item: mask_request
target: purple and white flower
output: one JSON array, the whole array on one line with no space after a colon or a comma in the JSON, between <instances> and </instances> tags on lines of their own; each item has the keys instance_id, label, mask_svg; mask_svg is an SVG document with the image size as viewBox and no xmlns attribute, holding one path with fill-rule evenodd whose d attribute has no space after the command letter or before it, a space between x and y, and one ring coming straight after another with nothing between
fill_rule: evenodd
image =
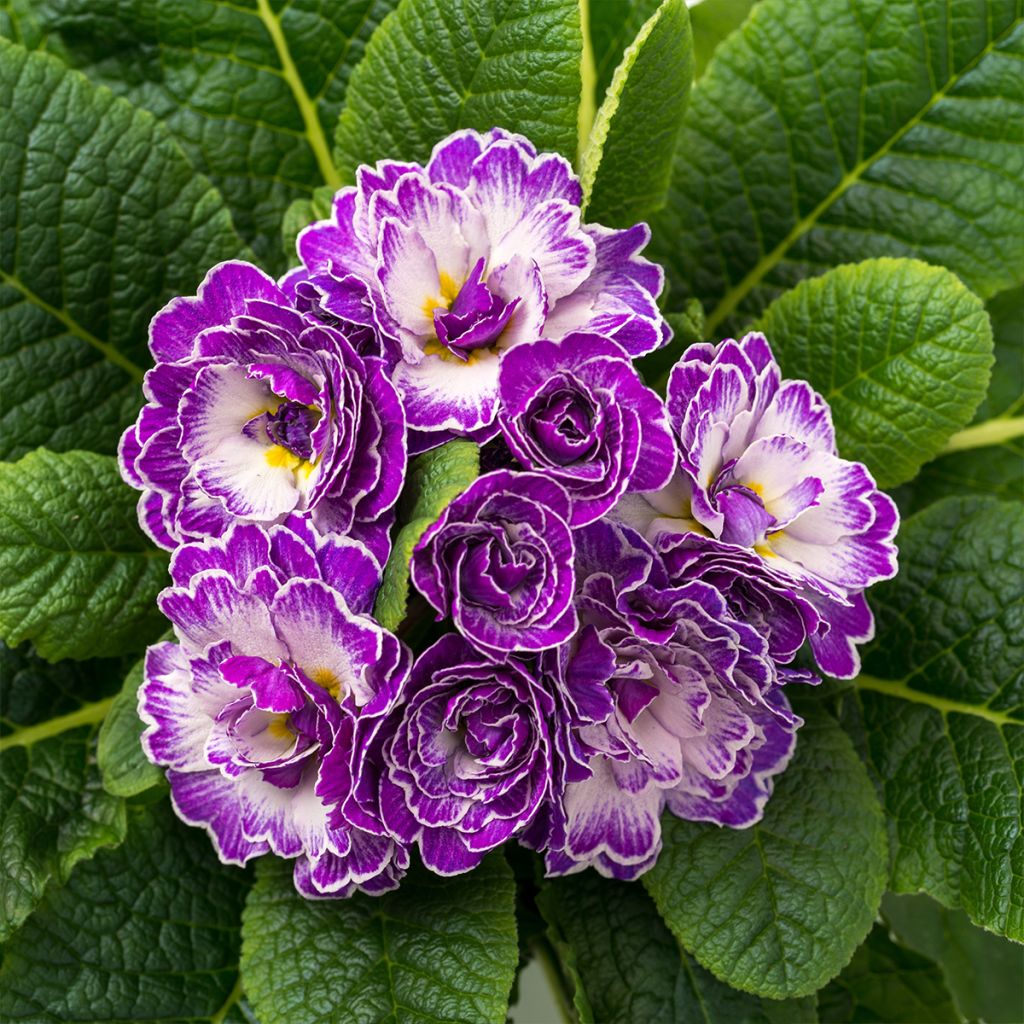
<instances>
[{"instance_id":1,"label":"purple and white flower","mask_svg":"<svg viewBox=\"0 0 1024 1024\"><path fill-rule=\"evenodd\" d=\"M669 483L678 460L663 401L642 383L628 355L616 343L597 334L572 333L560 341L540 340L519 345L503 356L499 377L500 410L498 421L512 453L526 468L540 472L564 486L572 499L571 526L583 526L605 514L625 491L655 491Z\"/></svg>"},{"instance_id":2,"label":"purple and white flower","mask_svg":"<svg viewBox=\"0 0 1024 1024\"><path fill-rule=\"evenodd\" d=\"M892 500L878 489L866 466L838 457L828 404L804 381L784 380L765 337L751 333L741 340L691 346L670 374L667 405L680 450L679 471L670 483L660 491L623 497L613 515L640 530L664 552L682 545L686 552L674 560L677 579L686 564L717 567L717 574L736 574L738 587L760 592L757 602L781 610L772 592L786 591L808 636L823 669L834 675L851 676L857 672L856 644L870 637L874 626L861 592L867 587L896 573L898 512ZM694 542L694 535L707 539L707 543Z\"/></svg>"},{"instance_id":3,"label":"purple and white flower","mask_svg":"<svg viewBox=\"0 0 1024 1024\"><path fill-rule=\"evenodd\" d=\"M342 807L362 757L355 739L357 724L378 719L390 710L409 671L409 650L368 615L381 576L377 563L362 545L347 538L318 536L307 521L294 516L285 524L267 528L237 523L221 538L180 546L170 562L173 585L160 594L159 605L174 626L179 643L160 643L148 649L138 711L146 726L142 743L152 762L166 767L175 809L185 822L206 828L223 862L240 864L268 852L294 859L296 888L308 897L345 896L358 889L372 893L394 888L408 864L408 851L382 832L361 829L345 818Z\"/></svg>"},{"instance_id":4,"label":"purple and white flower","mask_svg":"<svg viewBox=\"0 0 1024 1024\"><path fill-rule=\"evenodd\" d=\"M552 771L550 724L556 704L525 664L510 659L497 661L483 654L457 634L447 634L417 658L402 695L403 699L382 728L382 757L387 769L380 781L380 814L391 832L404 843L418 842L424 863L438 874L449 875L471 870L491 850L529 826L549 788Z\"/></svg>"},{"instance_id":5,"label":"purple and white flower","mask_svg":"<svg viewBox=\"0 0 1024 1024\"><path fill-rule=\"evenodd\" d=\"M776 777L790 761L800 720L793 714L780 686L788 680L805 681L804 675L780 673L770 657L766 640L757 630L733 617L719 592L701 581L672 586L657 554L637 533L603 520L579 531L577 565L579 618L592 637L569 652L548 652L541 658L559 696L569 737L558 747L569 756L560 804L549 812L549 835L530 834L531 845L547 846L546 863L550 874L570 873L591 865L604 875L632 880L653 865L661 846L660 815L665 808L682 818L743 829L759 820ZM580 779L580 765L585 762L590 775Z\"/></svg>"},{"instance_id":6,"label":"purple and white flower","mask_svg":"<svg viewBox=\"0 0 1024 1024\"><path fill-rule=\"evenodd\" d=\"M387 517L403 486L406 458L405 423L402 406L380 359L360 357L342 333L295 309L279 286L254 265L229 261L211 269L195 297L174 298L151 322L149 344L157 365L147 373L144 388L148 403L121 440L120 458L123 477L143 492L139 502L140 523L158 544L171 550L182 542L221 533L232 522L279 523L294 512L311 518L319 530L357 535L383 560L388 556Z\"/></svg>"},{"instance_id":7,"label":"purple and white flower","mask_svg":"<svg viewBox=\"0 0 1024 1024\"><path fill-rule=\"evenodd\" d=\"M289 285L301 301L315 304L323 315L361 325L372 325L383 338L383 348L395 361L393 378L403 397L411 429L432 434L437 444L452 432L487 439L497 433L498 369L502 354L522 342L584 330L610 336L632 355L644 354L667 342L670 333L655 303L663 282L662 269L637 255L650 238L646 224L619 231L580 223L581 188L567 161L557 154L539 154L525 138L495 129L486 134L461 130L438 144L426 166L388 161L357 170L357 185L337 192L331 219L311 225L299 236L298 251L306 269L288 277Z\"/></svg>"},{"instance_id":8,"label":"purple and white flower","mask_svg":"<svg viewBox=\"0 0 1024 1024\"><path fill-rule=\"evenodd\" d=\"M415 585L442 617L450 615L463 635L485 652L538 651L566 641L575 631L577 619L573 603L574 538L568 524L572 504L566 491L558 483L538 474L498 470L478 477L423 535L413 551L410 574Z\"/></svg>"}]
</instances>

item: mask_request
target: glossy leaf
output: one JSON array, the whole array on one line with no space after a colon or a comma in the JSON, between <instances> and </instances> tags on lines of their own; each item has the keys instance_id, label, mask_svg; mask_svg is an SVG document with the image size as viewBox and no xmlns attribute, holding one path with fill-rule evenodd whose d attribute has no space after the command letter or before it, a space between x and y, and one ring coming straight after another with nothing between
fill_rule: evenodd
<instances>
[{"instance_id":1,"label":"glossy leaf","mask_svg":"<svg viewBox=\"0 0 1024 1024\"><path fill-rule=\"evenodd\" d=\"M786 376L807 379L830 403L840 453L846 458L864 462L884 488L912 478L923 463L935 456L958 430L967 425L987 390L992 359L992 333L983 305L951 272L911 260L878 259L838 268L803 283L773 302L757 325L768 338Z\"/></svg>"},{"instance_id":2,"label":"glossy leaf","mask_svg":"<svg viewBox=\"0 0 1024 1024\"><path fill-rule=\"evenodd\" d=\"M885 884L886 850L884 822L872 785L847 736L820 707L808 702L793 761L778 780L761 822L747 829L735 830L663 816L664 846L655 867L642 877L663 918L683 947L718 978L734 988L778 999L809 995L838 973L871 928Z\"/></svg>"},{"instance_id":3,"label":"glossy leaf","mask_svg":"<svg viewBox=\"0 0 1024 1024\"><path fill-rule=\"evenodd\" d=\"M635 38L644 24L659 8L662 0L587 0L587 24L593 58L594 80L594 104L596 109L601 104L617 67L621 61L625 51Z\"/></svg>"},{"instance_id":4,"label":"glossy leaf","mask_svg":"<svg viewBox=\"0 0 1024 1024\"><path fill-rule=\"evenodd\" d=\"M949 268L984 299L1024 278L1024 74L1024 13L1016 0L941 0L918 4L888 0L762 0L752 17L718 49L710 69L694 89L681 136L669 204L656 221L654 252L668 264L675 304L693 296L706 304L709 335L715 339L741 328L782 291L833 266L880 255L913 256Z\"/></svg>"},{"instance_id":5,"label":"glossy leaf","mask_svg":"<svg viewBox=\"0 0 1024 1024\"><path fill-rule=\"evenodd\" d=\"M154 549L137 524L134 493L122 483L114 458L87 452L53 453L41 448L15 463L0 464L0 576L7 581L0 595L0 639L14 647L28 638L46 659L101 657L139 651L166 627L154 599L167 580L167 554Z\"/></svg>"},{"instance_id":6,"label":"glossy leaf","mask_svg":"<svg viewBox=\"0 0 1024 1024\"><path fill-rule=\"evenodd\" d=\"M703 74L711 58L721 42L741 26L757 0L702 0L691 10L691 23L694 41L695 73L698 78Z\"/></svg>"},{"instance_id":7,"label":"glossy leaf","mask_svg":"<svg viewBox=\"0 0 1024 1024\"><path fill-rule=\"evenodd\" d=\"M97 759L104 789L111 794L123 797L131 797L158 785L163 778L163 772L147 758L142 748L141 741L144 725L138 714L138 690L143 680L144 661L140 658L125 677L122 688L115 697L99 731L97 747Z\"/></svg>"}]
</instances>

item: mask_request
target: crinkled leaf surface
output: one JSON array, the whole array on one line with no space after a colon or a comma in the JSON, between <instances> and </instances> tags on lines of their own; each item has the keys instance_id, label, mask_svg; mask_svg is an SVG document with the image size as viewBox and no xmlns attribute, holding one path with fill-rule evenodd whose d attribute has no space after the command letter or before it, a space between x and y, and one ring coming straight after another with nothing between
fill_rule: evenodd
<instances>
[{"instance_id":1,"label":"crinkled leaf surface","mask_svg":"<svg viewBox=\"0 0 1024 1024\"><path fill-rule=\"evenodd\" d=\"M983 304L951 272L913 260L883 258L837 268L801 284L772 303L759 322L787 376L806 379L822 393L831 406L839 451L845 458L865 462L883 488L912 478L923 463L936 455L953 434L968 423L987 390L992 359L992 332Z\"/></svg>"},{"instance_id":2,"label":"crinkled leaf surface","mask_svg":"<svg viewBox=\"0 0 1024 1024\"><path fill-rule=\"evenodd\" d=\"M291 200L309 196L317 184L337 185L329 144L351 71L361 57L369 37L398 0L246 0L242 3L199 0L37 0L27 15L14 19L33 47L41 44L92 79L156 114L175 136L197 170L207 174L224 196L240 234L254 249L266 269L277 273L286 267L278 242L281 219Z\"/></svg>"},{"instance_id":3,"label":"crinkled leaf surface","mask_svg":"<svg viewBox=\"0 0 1024 1024\"><path fill-rule=\"evenodd\" d=\"M396 629L406 617L409 591L410 561L413 549L425 530L435 522L450 502L467 488L479 474L480 455L478 446L474 442L456 440L420 455L411 465L400 508L401 526L395 538L392 552L385 569L375 608L375 617L388 629Z\"/></svg>"},{"instance_id":4,"label":"crinkled leaf surface","mask_svg":"<svg viewBox=\"0 0 1024 1024\"><path fill-rule=\"evenodd\" d=\"M882 905L884 918L901 943L938 962L962 1016L970 1020L982 1019L993 1024L1014 1024L1024 1019L1024 947L994 935L973 925L963 911L947 909L925 895L898 895L886 894Z\"/></svg>"},{"instance_id":5,"label":"crinkled leaf surface","mask_svg":"<svg viewBox=\"0 0 1024 1024\"><path fill-rule=\"evenodd\" d=\"M665 0L628 47L595 118L581 162L581 178L586 218L611 227L629 227L664 205L677 140L693 76L693 60L689 18L684 0Z\"/></svg>"},{"instance_id":6,"label":"crinkled leaf surface","mask_svg":"<svg viewBox=\"0 0 1024 1024\"><path fill-rule=\"evenodd\" d=\"M641 884L607 880L590 871L545 882L538 902L549 924L549 933L565 968L576 984L575 1004L582 1020L622 1024L672 1024L803 1024L817 1020L814 997L781 1001L761 999L725 985L679 948Z\"/></svg>"},{"instance_id":7,"label":"crinkled leaf surface","mask_svg":"<svg viewBox=\"0 0 1024 1024\"><path fill-rule=\"evenodd\" d=\"M49 884L63 884L77 862L92 856L101 847L116 845L124 838L126 823L123 802L103 791L96 765L95 739L98 724L110 703L107 696L124 670L118 660L46 663L26 646L14 650L0 644L0 941L6 940L36 906Z\"/></svg>"},{"instance_id":8,"label":"crinkled leaf surface","mask_svg":"<svg viewBox=\"0 0 1024 1024\"><path fill-rule=\"evenodd\" d=\"M912 1022L950 1024L960 1019L940 967L935 961L897 944L882 924L876 924L847 967L818 994L818 1009L821 1019L829 1024L843 1024L866 1021Z\"/></svg>"},{"instance_id":9,"label":"crinkled leaf surface","mask_svg":"<svg viewBox=\"0 0 1024 1024\"><path fill-rule=\"evenodd\" d=\"M719 44L742 24L757 0L702 0L691 10L691 24L694 44L695 72L698 77L702 75Z\"/></svg>"},{"instance_id":10,"label":"crinkled leaf surface","mask_svg":"<svg viewBox=\"0 0 1024 1024\"><path fill-rule=\"evenodd\" d=\"M0 577L6 582L0 594L0 639L13 646L29 639L46 659L102 657L140 650L166 627L154 599L167 580L167 554L154 549L136 523L135 494L121 482L115 458L87 452L54 453L41 448L15 463L0 463Z\"/></svg>"},{"instance_id":11,"label":"crinkled leaf surface","mask_svg":"<svg viewBox=\"0 0 1024 1024\"><path fill-rule=\"evenodd\" d=\"M863 736L864 751L882 795L890 836L892 890L902 893L926 892L949 907L962 907L976 924L1018 940L1024 940L1024 838L1022 796L1024 773L1024 507L1017 503L968 497L942 500L904 522L900 535L900 574L871 591L877 621L877 638L865 654L862 674L843 698L843 712Z\"/></svg>"},{"instance_id":12,"label":"crinkled leaf surface","mask_svg":"<svg viewBox=\"0 0 1024 1024\"><path fill-rule=\"evenodd\" d=\"M153 805L128 807L129 830L124 844L76 867L66 885L48 891L40 906L7 945L0 973L0 1018L6 1021L221 1021L235 997L240 939L239 923L249 879L248 873L219 863L204 832L179 823L166 800Z\"/></svg>"},{"instance_id":13,"label":"crinkled leaf surface","mask_svg":"<svg viewBox=\"0 0 1024 1024\"><path fill-rule=\"evenodd\" d=\"M694 295L706 304L711 338L740 328L785 289L832 266L879 255L913 256L948 267L983 298L1019 283L1024 273L1024 24L1021 0L762 0L738 32L719 47L711 67L694 90L681 135L669 205L656 219L655 251L671 272L674 303Z\"/></svg>"},{"instance_id":14,"label":"crinkled leaf surface","mask_svg":"<svg viewBox=\"0 0 1024 1024\"><path fill-rule=\"evenodd\" d=\"M0 374L6 399L0 414L0 457L12 459L41 444L56 449L84 448L114 453L121 432L142 402L139 384L148 365L147 326L152 315L170 296L194 292L207 269L217 261L246 255L222 198L205 177L196 174L167 130L153 116L95 86L56 59L0 40L0 110L4 111L0 148Z\"/></svg>"},{"instance_id":15,"label":"crinkled leaf surface","mask_svg":"<svg viewBox=\"0 0 1024 1024\"><path fill-rule=\"evenodd\" d=\"M426 160L436 142L458 127L485 130L498 126L527 135L540 150L555 150L572 159L577 150L577 112L581 91L580 65L582 46L578 0L402 0L394 15L388 18L367 46L365 58L352 75L335 139L334 157L343 179L352 182L357 165L383 159Z\"/></svg>"},{"instance_id":16,"label":"crinkled leaf surface","mask_svg":"<svg viewBox=\"0 0 1024 1024\"><path fill-rule=\"evenodd\" d=\"M294 890L291 865L267 857L259 864L256 883L247 902L243 924L242 977L247 997L262 1024L311 1024L341 1020L388 1022L442 1022L476 1024L504 1022L518 954L514 913L514 886L511 872L501 853L493 853L472 873L443 879L418 866L403 880L399 889L380 897L355 896L343 901L308 901Z\"/></svg>"},{"instance_id":17,"label":"crinkled leaf surface","mask_svg":"<svg viewBox=\"0 0 1024 1024\"><path fill-rule=\"evenodd\" d=\"M134 796L158 784L163 777L162 771L147 758L141 746L141 741L144 725L138 714L138 690L144 678L144 660L140 659L129 671L120 690L115 697L98 733L97 759L104 789L108 792L121 797Z\"/></svg>"},{"instance_id":18,"label":"crinkled leaf surface","mask_svg":"<svg viewBox=\"0 0 1024 1024\"><path fill-rule=\"evenodd\" d=\"M799 709L805 718L792 762L779 779L761 822L743 831L684 821L667 814L663 817L664 847L655 866L642 879L665 921L684 947L721 980L738 989L778 999L811 994L841 970L870 929L885 886L886 846L884 822L872 785L845 732L812 701Z\"/></svg>"},{"instance_id":19,"label":"crinkled leaf surface","mask_svg":"<svg viewBox=\"0 0 1024 1024\"><path fill-rule=\"evenodd\" d=\"M595 108L601 104L617 67L622 60L625 50L633 42L643 25L659 8L662 0L587 0L587 25L593 59Z\"/></svg>"}]
</instances>

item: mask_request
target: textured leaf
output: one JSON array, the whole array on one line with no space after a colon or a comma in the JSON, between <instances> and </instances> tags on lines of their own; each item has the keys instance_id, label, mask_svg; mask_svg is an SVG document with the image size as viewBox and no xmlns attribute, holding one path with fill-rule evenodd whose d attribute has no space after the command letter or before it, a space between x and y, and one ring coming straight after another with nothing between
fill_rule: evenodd
<instances>
[{"instance_id":1,"label":"textured leaf","mask_svg":"<svg viewBox=\"0 0 1024 1024\"><path fill-rule=\"evenodd\" d=\"M832 1024L872 1021L914 1024L921 1022L949 1024L960 1019L941 970L936 962L895 943L884 926L876 924L865 942L856 952L851 962L836 979L818 994L818 1009L822 1020Z\"/></svg>"},{"instance_id":2,"label":"textured leaf","mask_svg":"<svg viewBox=\"0 0 1024 1024\"><path fill-rule=\"evenodd\" d=\"M924 891L949 907L962 906L974 923L1019 940L1024 939L1024 838L1021 788L1024 775L1024 506L976 498L941 500L905 522L900 534L900 574L872 591L878 637L864 655L863 673L843 697L842 712L864 735L865 752L882 795L890 836L892 890L904 893Z\"/></svg>"},{"instance_id":3,"label":"textured leaf","mask_svg":"<svg viewBox=\"0 0 1024 1024\"><path fill-rule=\"evenodd\" d=\"M298 199L293 201L285 212L281 227L283 250L290 260L294 254L298 234L307 226L317 220L323 220L330 217L334 192L327 185L316 189L310 199Z\"/></svg>"},{"instance_id":4,"label":"textured leaf","mask_svg":"<svg viewBox=\"0 0 1024 1024\"><path fill-rule=\"evenodd\" d=\"M626 51L598 111L581 159L581 181L588 220L614 227L628 227L664 206L677 140L693 76L693 57L689 18L684 0L666 0L644 25Z\"/></svg>"},{"instance_id":5,"label":"textured leaf","mask_svg":"<svg viewBox=\"0 0 1024 1024\"><path fill-rule=\"evenodd\" d=\"M540 150L554 150L574 159L577 148L577 112L581 90L580 62L582 46L578 0L402 0L393 16L386 20L368 45L364 59L352 76L336 135L335 161L344 180L353 181L356 166L383 158L425 160L438 140L459 127L485 130L498 126L527 135Z\"/></svg>"},{"instance_id":6,"label":"textured leaf","mask_svg":"<svg viewBox=\"0 0 1024 1024\"><path fill-rule=\"evenodd\" d=\"M761 823L741 831L663 817L664 847L655 866L642 878L665 921L684 947L720 979L735 988L774 998L809 995L840 971L870 929L884 888L886 853L884 822L872 786L847 736L818 705L808 701L793 760L778 781Z\"/></svg>"},{"instance_id":7,"label":"textured leaf","mask_svg":"<svg viewBox=\"0 0 1024 1024\"><path fill-rule=\"evenodd\" d=\"M996 362L988 395L976 411L975 422L979 423L996 417L1017 416L1024 414L1024 284L1017 288L998 294L988 301L987 306L993 329Z\"/></svg>"},{"instance_id":8,"label":"textured leaf","mask_svg":"<svg viewBox=\"0 0 1024 1024\"><path fill-rule=\"evenodd\" d=\"M49 890L39 908L7 945L0 975L0 1018L6 1021L219 1021L224 1004L233 1002L239 950L239 922L247 884L247 873L219 864L204 833L178 823L166 801L146 807L129 807L129 836L123 845L76 867L65 887Z\"/></svg>"},{"instance_id":9,"label":"textured leaf","mask_svg":"<svg viewBox=\"0 0 1024 1024\"><path fill-rule=\"evenodd\" d=\"M1024 264L1024 14L1017 0L762 0L740 30L719 47L711 67L694 90L681 135L669 205L656 219L654 252L668 264L676 303L694 295L705 303L712 338L740 328L785 289L832 266L880 255L913 256L948 267L983 298L1021 282Z\"/></svg>"},{"instance_id":10,"label":"textured leaf","mask_svg":"<svg viewBox=\"0 0 1024 1024\"><path fill-rule=\"evenodd\" d=\"M882 259L837 268L800 285L773 302L759 322L787 376L808 379L830 403L840 452L847 458L865 462L883 488L912 478L922 464L935 456L954 433L967 424L987 390L992 359L992 334L983 304L948 271L911 260Z\"/></svg>"},{"instance_id":11,"label":"textured leaf","mask_svg":"<svg viewBox=\"0 0 1024 1024\"><path fill-rule=\"evenodd\" d=\"M889 894L883 899L883 911L886 921L902 943L937 961L940 965L962 1015L972 1020L982 1019L993 1024L1017 1024L1024 1019L1024 948L974 926L962 911L946 909L926 896L897 896Z\"/></svg>"},{"instance_id":12,"label":"textured leaf","mask_svg":"<svg viewBox=\"0 0 1024 1024\"><path fill-rule=\"evenodd\" d=\"M0 464L0 575L6 582L0 594L0 639L13 646L29 638L42 656L48 659L102 657L141 649L166 627L154 599L167 580L167 554L154 549L136 524L135 494L122 483L114 458L86 452L53 453L41 448L15 463Z\"/></svg>"},{"instance_id":13,"label":"textured leaf","mask_svg":"<svg viewBox=\"0 0 1024 1024\"><path fill-rule=\"evenodd\" d=\"M194 292L207 268L219 260L246 255L220 195L189 164L165 128L150 115L96 87L52 57L29 53L0 39L0 110L4 111L0 150L0 365L6 400L0 414L0 457L12 459L41 444L55 449L88 448L111 453L142 400L139 384L148 361L147 324L154 312L172 295Z\"/></svg>"},{"instance_id":14,"label":"textured leaf","mask_svg":"<svg viewBox=\"0 0 1024 1024\"><path fill-rule=\"evenodd\" d=\"M206 173L223 194L239 231L270 271L285 269L278 241L281 220L292 199L310 196L315 185L338 183L328 143L342 105L349 74L362 55L368 38L398 0L251 0L243 5L215 0L39 0L32 7L33 35L46 36L44 46L93 79L157 115L175 136L197 170Z\"/></svg>"},{"instance_id":15,"label":"textured leaf","mask_svg":"<svg viewBox=\"0 0 1024 1024\"><path fill-rule=\"evenodd\" d=\"M500 853L493 853L472 873L444 879L419 868L408 874L397 891L381 897L356 896L343 901L307 901L294 890L290 865L267 858L261 862L243 920L242 976L246 994L262 1024L310 1024L340 1020L386 1022L443 1021L449 1024L503 1023L518 956L514 915L514 887L511 873Z\"/></svg>"},{"instance_id":16,"label":"textured leaf","mask_svg":"<svg viewBox=\"0 0 1024 1024\"><path fill-rule=\"evenodd\" d=\"M375 607L375 617L388 629L396 629L406 617L409 591L410 563L413 548L426 529L434 523L451 501L465 490L479 474L480 464L479 448L472 442L455 440L421 455L412 463L402 500L401 519L403 524L396 535L391 555L385 568Z\"/></svg>"},{"instance_id":17,"label":"textured leaf","mask_svg":"<svg viewBox=\"0 0 1024 1024\"><path fill-rule=\"evenodd\" d=\"M702 340L704 336L704 317L703 310L698 300L692 299L687 302L685 309L680 312L666 314L666 318L673 332L673 336L669 344L641 358L636 364L646 382L664 396L668 375L687 347Z\"/></svg>"},{"instance_id":18,"label":"textured leaf","mask_svg":"<svg viewBox=\"0 0 1024 1024\"><path fill-rule=\"evenodd\" d=\"M695 72L698 78L703 74L713 54L721 42L740 26L750 12L757 0L702 0L691 10L691 24L693 35L695 63Z\"/></svg>"},{"instance_id":19,"label":"textured leaf","mask_svg":"<svg viewBox=\"0 0 1024 1024\"><path fill-rule=\"evenodd\" d=\"M132 668L126 677L122 688L114 699L99 731L97 749L97 759L104 789L109 793L123 797L134 796L160 783L163 778L161 770L149 761L142 748L141 741L144 725L138 715L138 689L143 679L144 660L140 659Z\"/></svg>"},{"instance_id":20,"label":"textured leaf","mask_svg":"<svg viewBox=\"0 0 1024 1024\"><path fill-rule=\"evenodd\" d=\"M26 647L15 650L0 645L0 932L0 941L6 940L36 906L50 882L63 883L77 862L91 857L99 848L118 844L125 836L124 802L103 792L95 762L96 727L110 703L103 699L122 672L118 661L46 663Z\"/></svg>"},{"instance_id":21,"label":"textured leaf","mask_svg":"<svg viewBox=\"0 0 1024 1024\"><path fill-rule=\"evenodd\" d=\"M606 880L592 872L546 881L539 902L550 926L550 933L564 966L576 983L576 1004L582 1019L620 1024L697 1024L793 1024L817 1021L813 996L798 1000L765 1000L727 987L680 949L641 885Z\"/></svg>"},{"instance_id":22,"label":"textured leaf","mask_svg":"<svg viewBox=\"0 0 1024 1024\"><path fill-rule=\"evenodd\" d=\"M662 0L586 0L588 29L593 58L595 106L600 105L626 49L633 41L646 21L658 10Z\"/></svg>"}]
</instances>

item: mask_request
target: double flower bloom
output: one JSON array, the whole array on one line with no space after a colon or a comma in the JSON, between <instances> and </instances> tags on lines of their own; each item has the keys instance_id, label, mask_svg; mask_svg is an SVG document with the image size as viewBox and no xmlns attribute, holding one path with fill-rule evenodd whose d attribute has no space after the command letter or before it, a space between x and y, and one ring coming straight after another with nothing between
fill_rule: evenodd
<instances>
[{"instance_id":1,"label":"double flower bloom","mask_svg":"<svg viewBox=\"0 0 1024 1024\"><path fill-rule=\"evenodd\" d=\"M121 443L122 473L140 491L139 521L158 544L172 550L172 584L160 598L179 640L150 648L140 700L147 753L166 769L180 817L207 828L223 860L238 864L269 851L295 860L295 885L308 897L384 891L397 885L416 843L427 866L443 874L465 871L510 837L543 852L551 874L592 866L617 878L635 878L658 857L661 811L738 828L755 822L792 752L798 726L783 687L817 680L810 671L789 667L805 644L824 673L850 677L873 626L863 589L895 573L896 510L862 466L838 458L827 404L804 382L783 380L764 337L690 347L672 372L666 402L644 386L631 360L668 342L670 333L656 306L662 271L638 255L649 235L642 224L621 232L580 222L580 186L564 160L497 130L459 133L439 144L427 166L388 162L360 170L357 186L337 193L332 218L305 229L297 245L303 264L277 283L248 263L213 267L196 296L174 300L152 321L145 407ZM412 582L454 630L417 656L371 617L409 458L459 435L484 445L493 470L478 478L425 533L412 555Z\"/></svg>"}]
</instances>

